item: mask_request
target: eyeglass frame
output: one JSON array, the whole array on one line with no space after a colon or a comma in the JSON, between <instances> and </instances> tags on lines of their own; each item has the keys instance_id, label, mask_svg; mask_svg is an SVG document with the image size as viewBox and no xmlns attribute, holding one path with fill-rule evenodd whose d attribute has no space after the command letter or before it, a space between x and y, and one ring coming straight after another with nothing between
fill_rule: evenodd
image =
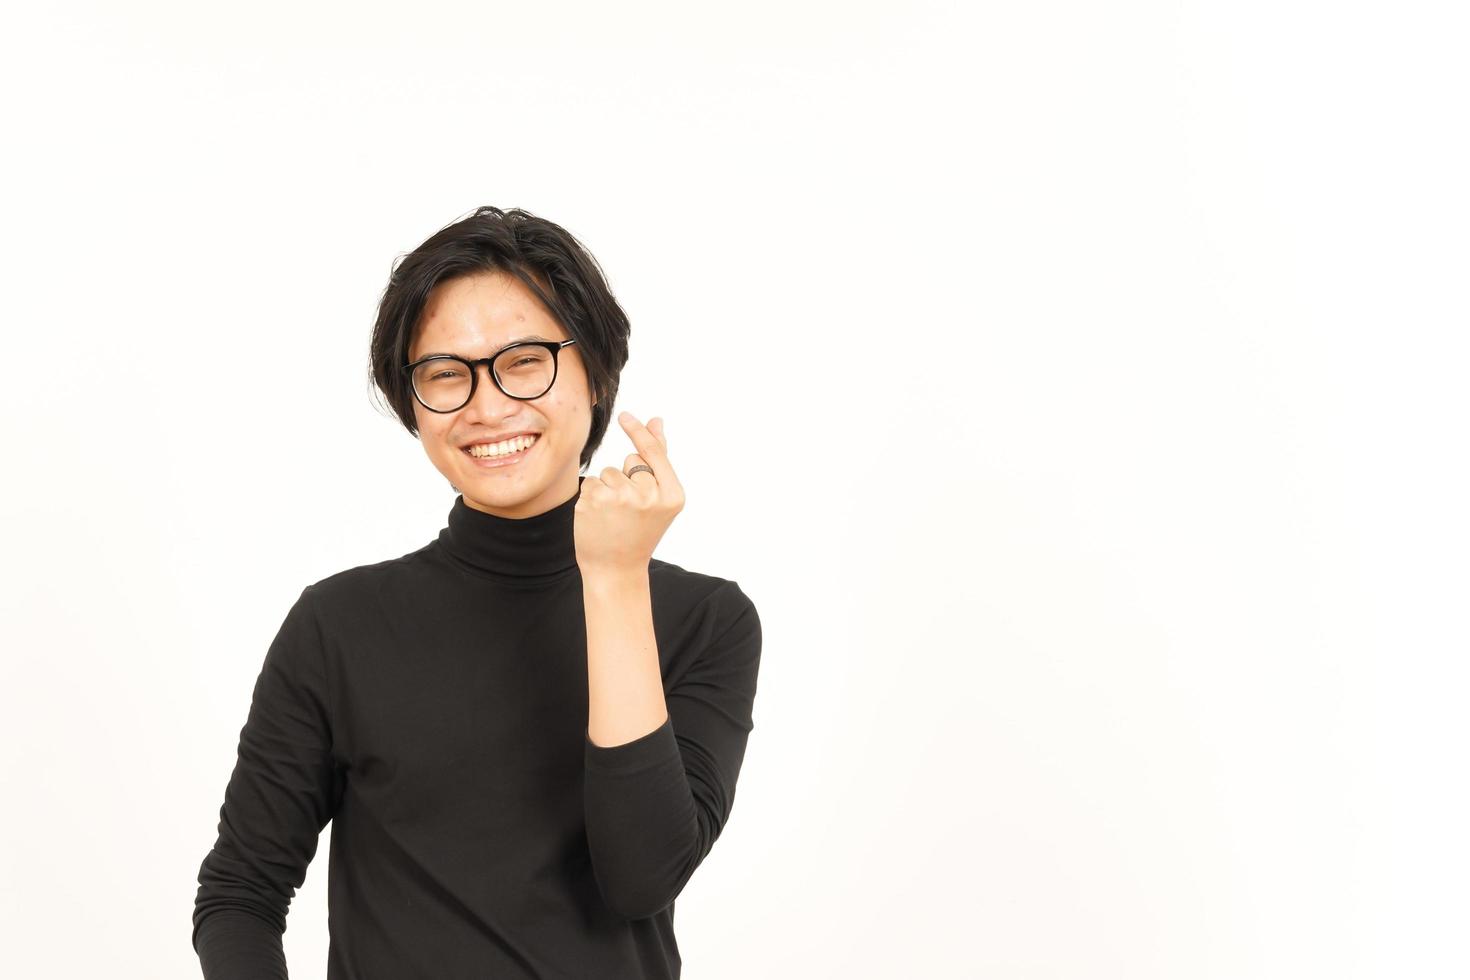
<instances>
[{"instance_id":1,"label":"eyeglass frame","mask_svg":"<svg viewBox=\"0 0 1470 980\"><path fill-rule=\"evenodd\" d=\"M559 375L559 354L562 349L576 343L575 338L564 341L524 341L506 346L492 356L476 359L470 359L450 354L435 354L424 357L401 367L411 393L415 400L427 410L439 414L449 414L461 410L472 401L477 390L479 373L478 366L485 363L489 375L497 388L508 397L517 400L537 400L549 393ZM540 347L549 351L553 359L553 376L545 391L535 396L518 396L506 391L494 369L494 361L511 350L528 346ZM468 366L471 383L467 398L461 405L453 409L443 410L429 407L420 396L413 381L413 371L419 366L432 360L453 360Z\"/></svg>"}]
</instances>

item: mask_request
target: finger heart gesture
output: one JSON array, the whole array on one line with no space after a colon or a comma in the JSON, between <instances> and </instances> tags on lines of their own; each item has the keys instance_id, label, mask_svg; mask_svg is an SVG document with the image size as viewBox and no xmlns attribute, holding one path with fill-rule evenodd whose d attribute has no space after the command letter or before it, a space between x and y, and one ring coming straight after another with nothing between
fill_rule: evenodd
<instances>
[{"instance_id":1,"label":"finger heart gesture","mask_svg":"<svg viewBox=\"0 0 1470 980\"><path fill-rule=\"evenodd\" d=\"M617 419L638 450L626 457L623 468L605 467L599 476L582 477L580 494L574 509L574 534L577 563L583 572L645 572L658 543L684 505L684 492L668 458L662 418L651 419L647 428L628 412L621 412Z\"/></svg>"}]
</instances>

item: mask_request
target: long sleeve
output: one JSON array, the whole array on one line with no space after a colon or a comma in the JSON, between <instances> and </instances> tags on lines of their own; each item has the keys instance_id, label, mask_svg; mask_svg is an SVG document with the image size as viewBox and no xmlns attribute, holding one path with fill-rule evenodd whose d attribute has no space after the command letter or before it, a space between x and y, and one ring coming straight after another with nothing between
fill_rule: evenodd
<instances>
[{"instance_id":1,"label":"long sleeve","mask_svg":"<svg viewBox=\"0 0 1470 980\"><path fill-rule=\"evenodd\" d=\"M662 726L638 739L617 746L597 746L584 731L586 832L595 877L608 906L629 920L649 917L671 905L713 846L730 814L753 717L762 640L760 619L752 602L733 581L721 591L721 612L708 620L697 658L666 694L668 717Z\"/></svg>"},{"instance_id":2,"label":"long sleeve","mask_svg":"<svg viewBox=\"0 0 1470 980\"><path fill-rule=\"evenodd\" d=\"M312 586L308 586L290 609L265 656L239 742L237 761L226 789L215 845L201 864L193 918L193 944L206 980L284 980L288 977L282 941L288 907L316 851L321 830L331 818L341 793L331 751L330 703L321 633L314 609Z\"/></svg>"}]
</instances>

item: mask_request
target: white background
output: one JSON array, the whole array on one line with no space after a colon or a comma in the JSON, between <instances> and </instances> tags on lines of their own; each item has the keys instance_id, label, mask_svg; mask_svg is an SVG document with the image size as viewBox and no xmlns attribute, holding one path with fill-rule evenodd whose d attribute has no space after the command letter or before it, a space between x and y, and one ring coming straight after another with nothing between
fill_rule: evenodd
<instances>
[{"instance_id":1,"label":"white background","mask_svg":"<svg viewBox=\"0 0 1470 980\"><path fill-rule=\"evenodd\" d=\"M60 4L9 14L0 47L4 115L3 656L3 948L11 977L195 977L191 906L265 647L302 586L341 569L408 553L437 535L454 496L413 439L367 400L367 339L393 259L477 205L522 206L563 224L596 254L635 327L619 408L663 417L689 501L657 555L738 581L759 606L766 640L754 728L731 823L677 904L688 978L1189 978L1466 976L1467 784L1467 247L1466 28L1456 3L751 3L739 4ZM322 976L326 951L326 835L284 935L294 977ZM615 425L593 466L618 465L631 446Z\"/></svg>"}]
</instances>

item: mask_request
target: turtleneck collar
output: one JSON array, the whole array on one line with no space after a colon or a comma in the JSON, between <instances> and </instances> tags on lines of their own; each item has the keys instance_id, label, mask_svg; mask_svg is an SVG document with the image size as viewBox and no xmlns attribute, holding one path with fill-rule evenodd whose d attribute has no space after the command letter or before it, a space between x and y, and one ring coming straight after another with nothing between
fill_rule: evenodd
<instances>
[{"instance_id":1,"label":"turtleneck collar","mask_svg":"<svg viewBox=\"0 0 1470 980\"><path fill-rule=\"evenodd\" d=\"M501 577L520 579L533 579L557 576L577 567L574 534L574 507L580 496L581 484L579 479L577 492L566 501L541 514L519 519L500 517L468 506L462 494L456 497L449 514L447 526L441 530L437 542L455 558L479 571Z\"/></svg>"}]
</instances>

